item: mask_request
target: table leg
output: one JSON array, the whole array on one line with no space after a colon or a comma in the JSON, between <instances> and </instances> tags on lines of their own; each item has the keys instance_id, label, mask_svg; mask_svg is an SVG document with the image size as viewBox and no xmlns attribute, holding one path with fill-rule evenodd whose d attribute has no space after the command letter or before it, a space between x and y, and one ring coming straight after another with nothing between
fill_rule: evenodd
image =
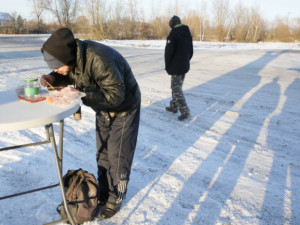
<instances>
[{"instance_id":1,"label":"table leg","mask_svg":"<svg viewBox=\"0 0 300 225\"><path fill-rule=\"evenodd\" d=\"M53 146L54 153L56 164L59 180L61 190L64 206L66 210L67 215L69 219L69 221L72 225L76 225L76 224L73 217L70 212L69 209L65 192L64 187L62 176L62 162L63 142L63 127L64 123L62 119L60 122L59 142L59 154L58 156L57 148L54 135L53 126L51 123L49 126L49 133L51 142Z\"/></svg>"},{"instance_id":2,"label":"table leg","mask_svg":"<svg viewBox=\"0 0 300 225\"><path fill-rule=\"evenodd\" d=\"M0 152L3 151L4 151L20 148L29 147L37 145L48 144L46 143L51 143L49 135L48 125L45 126L46 134L46 141L35 142L33 143L18 145L2 148L1 147Z\"/></svg>"},{"instance_id":3,"label":"table leg","mask_svg":"<svg viewBox=\"0 0 300 225\"><path fill-rule=\"evenodd\" d=\"M63 160L63 140L64 132L63 134L64 130L64 122L62 119L59 124L60 125L59 128L60 126L59 137L59 152L60 166L62 172L63 170L63 162L62 164Z\"/></svg>"}]
</instances>

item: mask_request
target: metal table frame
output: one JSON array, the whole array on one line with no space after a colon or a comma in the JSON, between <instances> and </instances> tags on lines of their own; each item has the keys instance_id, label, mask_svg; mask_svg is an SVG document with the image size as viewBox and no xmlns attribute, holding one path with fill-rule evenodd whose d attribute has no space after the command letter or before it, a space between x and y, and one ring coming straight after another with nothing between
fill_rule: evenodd
<instances>
[{"instance_id":1,"label":"metal table frame","mask_svg":"<svg viewBox=\"0 0 300 225\"><path fill-rule=\"evenodd\" d=\"M69 221L72 225L76 225L75 221L73 217L70 212L64 188L62 176L63 156L63 138L64 124L64 120L59 121L59 153L58 151L55 139L54 131L52 123L47 125L45 125L46 136L46 140L45 141L37 142L26 144L13 146L9 147L1 148L0 151L12 150L13 149L33 146L45 144L52 143L57 170L59 180L59 184L51 185L44 187L31 190L28 191L6 196L0 197L0 201L1 200L18 196L31 193L34 192L43 190L55 187L59 185L61 190L64 206L66 210L67 216L69 218L59 220L49 223L48 224L48 225L52 224L56 224L60 222L62 222Z\"/></svg>"}]
</instances>

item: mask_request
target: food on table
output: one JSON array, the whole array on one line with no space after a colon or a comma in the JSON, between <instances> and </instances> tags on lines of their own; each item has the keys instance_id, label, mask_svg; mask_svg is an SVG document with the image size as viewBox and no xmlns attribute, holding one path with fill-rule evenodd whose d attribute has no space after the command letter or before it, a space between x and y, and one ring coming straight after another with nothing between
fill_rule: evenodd
<instances>
[{"instance_id":1,"label":"food on table","mask_svg":"<svg viewBox=\"0 0 300 225\"><path fill-rule=\"evenodd\" d=\"M48 96L46 98L46 102L50 104L57 105L61 106L69 104L76 102L80 102L81 98L85 96L85 94L80 92L76 89L75 89L70 86L66 87L65 87L58 91L59 90L50 91Z\"/></svg>"}]
</instances>

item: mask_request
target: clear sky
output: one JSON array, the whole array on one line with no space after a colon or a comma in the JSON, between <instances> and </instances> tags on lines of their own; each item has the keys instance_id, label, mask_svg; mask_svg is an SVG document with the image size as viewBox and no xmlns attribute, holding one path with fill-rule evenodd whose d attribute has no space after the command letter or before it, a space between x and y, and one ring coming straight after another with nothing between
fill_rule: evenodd
<instances>
[{"instance_id":1,"label":"clear sky","mask_svg":"<svg viewBox=\"0 0 300 225\"><path fill-rule=\"evenodd\" d=\"M273 20L277 16L286 18L288 15L290 19L291 18L300 18L300 0L229 0L230 7L232 8L240 1L246 6L250 7L253 6L258 6L261 14L265 19L269 20ZM138 7L144 11L146 18L150 18L151 12L153 8L160 11L162 13L167 12L171 5L177 2L180 8L194 9L195 10L200 8L203 2L207 2L207 12L210 13L212 12L211 6L212 0L134 0L138 3ZM32 15L32 0L0 0L0 12L6 12L10 13L15 12L25 18L30 19L34 18L34 15ZM106 1L110 2L113 0L108 0Z\"/></svg>"}]
</instances>

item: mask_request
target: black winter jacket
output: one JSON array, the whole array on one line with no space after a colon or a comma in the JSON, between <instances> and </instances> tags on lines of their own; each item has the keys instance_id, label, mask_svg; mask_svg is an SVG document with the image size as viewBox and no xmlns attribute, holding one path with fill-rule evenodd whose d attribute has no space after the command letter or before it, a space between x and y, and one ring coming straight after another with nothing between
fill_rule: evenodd
<instances>
[{"instance_id":1,"label":"black winter jacket","mask_svg":"<svg viewBox=\"0 0 300 225\"><path fill-rule=\"evenodd\" d=\"M167 38L167 41L165 49L165 69L169 75L179 75L184 74L188 72L190 68L190 61L193 55L193 46L192 37L189 28L185 25L181 24L174 27Z\"/></svg>"},{"instance_id":2,"label":"black winter jacket","mask_svg":"<svg viewBox=\"0 0 300 225\"><path fill-rule=\"evenodd\" d=\"M82 98L84 104L91 107L96 112L102 111L119 113L124 112L128 112L140 105L141 97L139 87L129 65L120 53L108 46L92 41L83 41L76 39L77 47L76 65L75 69L66 76L63 76L54 72L50 73L55 77L55 81L54 85L60 86L61 85L74 84L76 88L85 93L86 97Z\"/></svg>"}]
</instances>

